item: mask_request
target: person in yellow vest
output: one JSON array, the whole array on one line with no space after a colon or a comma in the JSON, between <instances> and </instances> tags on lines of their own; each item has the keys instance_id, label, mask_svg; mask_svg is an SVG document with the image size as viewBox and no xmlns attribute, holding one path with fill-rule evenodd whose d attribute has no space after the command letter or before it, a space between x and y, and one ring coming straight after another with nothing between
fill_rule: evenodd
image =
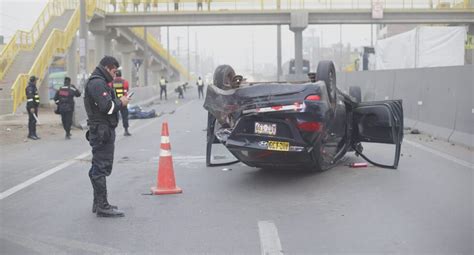
<instances>
[{"instance_id":1,"label":"person in yellow vest","mask_svg":"<svg viewBox=\"0 0 474 255\"><path fill-rule=\"evenodd\" d=\"M37 140L41 138L37 136L36 130L36 126L38 114L38 107L40 103L40 100L38 92L36 85L37 79L37 77L31 75L28 85L25 90L27 101L26 108L29 116L28 123L28 128L29 132L27 137L33 140Z\"/></svg>"},{"instance_id":2,"label":"person in yellow vest","mask_svg":"<svg viewBox=\"0 0 474 255\"><path fill-rule=\"evenodd\" d=\"M122 75L120 70L116 70L116 76L112 82L114 90L116 94L117 98L128 95L129 86L129 82L126 79L122 78ZM120 116L121 114L124 130L124 136L131 136L131 134L128 130L129 125L128 118L129 113L127 107L122 107L120 110Z\"/></svg>"},{"instance_id":3,"label":"person in yellow vest","mask_svg":"<svg viewBox=\"0 0 474 255\"><path fill-rule=\"evenodd\" d=\"M160 83L160 100L162 100L163 91L165 95L165 100L167 100L167 83L168 83L166 79L165 80L163 76L161 76Z\"/></svg>"}]
</instances>

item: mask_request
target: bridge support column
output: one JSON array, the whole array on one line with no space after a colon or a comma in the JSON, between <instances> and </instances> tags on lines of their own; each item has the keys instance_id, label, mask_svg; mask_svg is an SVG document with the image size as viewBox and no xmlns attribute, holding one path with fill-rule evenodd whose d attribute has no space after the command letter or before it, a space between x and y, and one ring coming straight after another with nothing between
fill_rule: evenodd
<instances>
[{"instance_id":1,"label":"bridge support column","mask_svg":"<svg viewBox=\"0 0 474 255\"><path fill-rule=\"evenodd\" d=\"M282 69L281 64L282 66L281 41L281 25L277 25L277 81L280 81L282 74Z\"/></svg>"},{"instance_id":2,"label":"bridge support column","mask_svg":"<svg viewBox=\"0 0 474 255\"><path fill-rule=\"evenodd\" d=\"M132 58L131 54L136 50L135 46L131 43L122 43L118 42L116 46L116 50L121 53L121 59L120 64L122 67L122 77L127 80L129 81L129 86L132 87L136 84L133 83L132 77L133 79L132 72Z\"/></svg>"},{"instance_id":3,"label":"bridge support column","mask_svg":"<svg viewBox=\"0 0 474 255\"><path fill-rule=\"evenodd\" d=\"M49 76L47 73L42 81L41 79L41 85L39 84L37 84L37 86L40 85L38 91L40 98L40 105L43 106L49 106L49 83L48 85Z\"/></svg>"},{"instance_id":4,"label":"bridge support column","mask_svg":"<svg viewBox=\"0 0 474 255\"><path fill-rule=\"evenodd\" d=\"M152 63L152 66L151 64L150 68L151 73L149 83L151 85L158 85L161 77L160 76L161 64L157 63Z\"/></svg>"},{"instance_id":5,"label":"bridge support column","mask_svg":"<svg viewBox=\"0 0 474 255\"><path fill-rule=\"evenodd\" d=\"M80 89L78 85L77 74L77 67L76 60L77 46L76 37L74 37L71 42L71 44L68 50L67 55L67 76L71 78L71 83L75 85Z\"/></svg>"},{"instance_id":6,"label":"bridge support column","mask_svg":"<svg viewBox=\"0 0 474 255\"><path fill-rule=\"evenodd\" d=\"M291 18L290 29L295 35L295 74L288 77L291 80L303 80L307 78L303 73L303 38L302 34L304 29L308 26L308 11L296 11L291 13Z\"/></svg>"}]
</instances>

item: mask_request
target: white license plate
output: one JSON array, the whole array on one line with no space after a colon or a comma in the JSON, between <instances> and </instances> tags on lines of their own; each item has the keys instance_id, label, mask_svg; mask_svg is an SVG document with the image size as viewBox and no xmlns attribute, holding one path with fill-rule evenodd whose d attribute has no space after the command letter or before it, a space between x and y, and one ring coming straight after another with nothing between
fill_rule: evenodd
<instances>
[{"instance_id":1,"label":"white license plate","mask_svg":"<svg viewBox=\"0 0 474 255\"><path fill-rule=\"evenodd\" d=\"M275 135L276 135L277 129L277 125L274 123L255 122L255 134Z\"/></svg>"}]
</instances>

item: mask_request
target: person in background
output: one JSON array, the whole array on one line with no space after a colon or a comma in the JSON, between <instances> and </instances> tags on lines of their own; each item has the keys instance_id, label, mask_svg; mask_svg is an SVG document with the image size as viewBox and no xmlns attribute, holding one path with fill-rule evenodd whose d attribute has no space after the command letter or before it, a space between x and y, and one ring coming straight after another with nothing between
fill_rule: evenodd
<instances>
[{"instance_id":1,"label":"person in background","mask_svg":"<svg viewBox=\"0 0 474 255\"><path fill-rule=\"evenodd\" d=\"M198 87L198 96L200 100L201 96L204 98L203 90L204 86L204 83L201 77L199 77L196 83L196 84Z\"/></svg>"},{"instance_id":2,"label":"person in background","mask_svg":"<svg viewBox=\"0 0 474 255\"><path fill-rule=\"evenodd\" d=\"M115 13L116 11L116 0L110 0L110 3L113 7Z\"/></svg>"},{"instance_id":3,"label":"person in background","mask_svg":"<svg viewBox=\"0 0 474 255\"><path fill-rule=\"evenodd\" d=\"M133 10L134 12L138 12L139 10L140 0L133 0Z\"/></svg>"},{"instance_id":4,"label":"person in background","mask_svg":"<svg viewBox=\"0 0 474 255\"><path fill-rule=\"evenodd\" d=\"M165 80L163 76L162 75L159 84L160 82L160 100L162 100L162 97L164 91L165 96L165 100L167 100L167 83L168 83L166 79Z\"/></svg>"},{"instance_id":5,"label":"person in background","mask_svg":"<svg viewBox=\"0 0 474 255\"><path fill-rule=\"evenodd\" d=\"M71 130L74 108L75 104L74 97L81 97L81 92L71 83L71 79L69 77L65 77L64 81L64 85L57 91L54 97L54 100L57 105L57 112L61 115L61 119L63 127L66 133L65 138L70 140L71 135L70 130Z\"/></svg>"},{"instance_id":6,"label":"person in background","mask_svg":"<svg viewBox=\"0 0 474 255\"><path fill-rule=\"evenodd\" d=\"M183 89L182 86L178 86L176 89L176 91L178 94L178 98L184 99Z\"/></svg>"},{"instance_id":7,"label":"person in background","mask_svg":"<svg viewBox=\"0 0 474 255\"><path fill-rule=\"evenodd\" d=\"M126 79L122 78L121 70L117 70L115 79L113 81L113 87L117 97L119 98L123 96L128 96L129 84L129 83ZM120 116L121 114L124 130L124 136L131 136L131 135L128 129L129 125L128 117L129 113L127 107L124 107L120 109Z\"/></svg>"},{"instance_id":8,"label":"person in background","mask_svg":"<svg viewBox=\"0 0 474 255\"><path fill-rule=\"evenodd\" d=\"M197 0L197 10L201 10L202 12L203 8L203 0Z\"/></svg>"},{"instance_id":9,"label":"person in background","mask_svg":"<svg viewBox=\"0 0 474 255\"><path fill-rule=\"evenodd\" d=\"M93 189L93 193L94 197L93 201L92 212L97 214L98 217L123 217L125 213L116 206L108 204L106 178L111 175L113 165L115 142L115 129L118 124L118 113L121 108L128 106L129 99L125 96L118 98L113 90L108 84L114 80L119 63L114 57L109 56L105 56L100 62L89 78L85 86L84 95L84 104L87 114L87 124L89 129L86 134L86 138L92 148L92 164L89 172L89 176Z\"/></svg>"},{"instance_id":10,"label":"person in background","mask_svg":"<svg viewBox=\"0 0 474 255\"><path fill-rule=\"evenodd\" d=\"M38 114L38 109L40 101L39 95L38 92L36 85L37 81L37 77L33 76L29 77L29 82L25 90L27 101L26 108L29 116L28 121L28 128L29 132L27 137L33 140L37 140L41 138L37 136L36 130L36 126Z\"/></svg>"}]
</instances>

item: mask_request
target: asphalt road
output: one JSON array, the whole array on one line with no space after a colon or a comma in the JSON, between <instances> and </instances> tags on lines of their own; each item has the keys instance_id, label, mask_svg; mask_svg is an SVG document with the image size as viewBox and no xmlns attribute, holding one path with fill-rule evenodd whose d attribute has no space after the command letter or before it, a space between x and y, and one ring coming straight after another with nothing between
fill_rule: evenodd
<instances>
[{"instance_id":1,"label":"asphalt road","mask_svg":"<svg viewBox=\"0 0 474 255\"><path fill-rule=\"evenodd\" d=\"M425 136L407 135L402 148L402 156L398 170L391 170L370 166L366 168L348 168L346 162L364 162L350 153L343 164L323 173L309 173L293 169L281 170L262 170L237 164L225 169L221 167L209 168L205 166L205 133L207 112L202 108L203 101L194 97L177 102L173 99L152 107L165 113L160 118L131 121L133 137L124 137L118 128L113 174L108 178L109 201L125 211L126 217L117 219L99 218L91 213L92 192L87 173L90 166L90 149L83 137L83 131L74 130L72 141L65 141L62 134L50 139L1 147L0 216L0 250L2 254L279 254L387 253L416 254L473 254L473 151ZM176 183L183 189L182 195L150 196L150 188L156 184L161 130L161 123L166 120L169 124ZM390 158L391 152L375 149L372 157L381 159Z\"/></svg>"}]
</instances>

